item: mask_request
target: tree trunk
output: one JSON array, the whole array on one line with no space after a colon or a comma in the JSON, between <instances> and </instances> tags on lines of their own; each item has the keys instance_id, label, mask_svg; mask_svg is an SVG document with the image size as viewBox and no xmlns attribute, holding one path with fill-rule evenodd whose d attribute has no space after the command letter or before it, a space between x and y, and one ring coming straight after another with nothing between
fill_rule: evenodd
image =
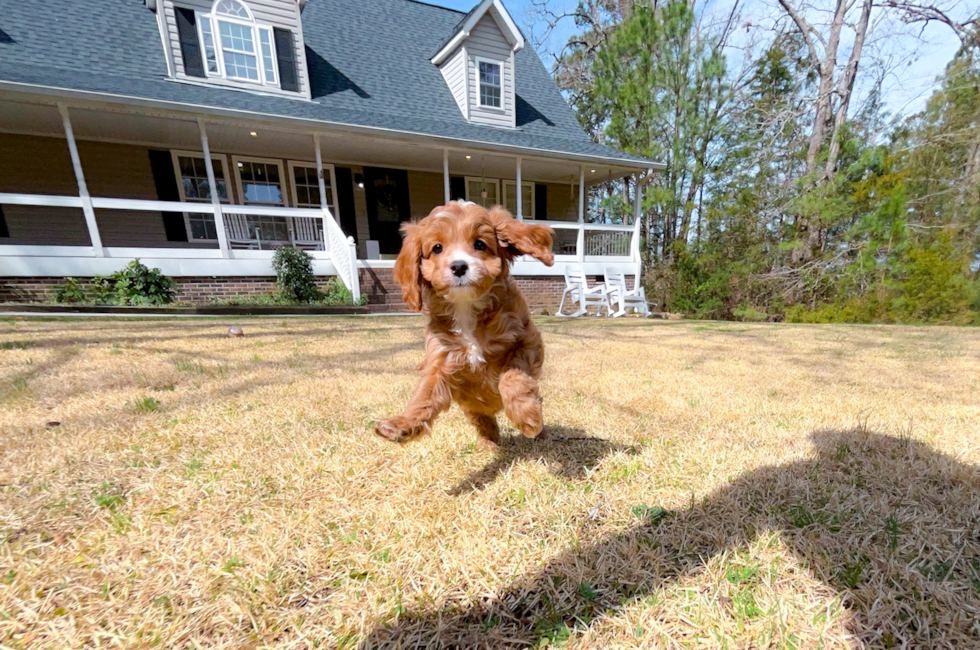
<instances>
[{"instance_id":1,"label":"tree trunk","mask_svg":"<svg viewBox=\"0 0 980 650\"><path fill-rule=\"evenodd\" d=\"M842 130L847 118L847 114L865 39L868 27L873 0L865 0L862 9L858 24L855 31L855 40L849 62L839 82L837 93L840 98L840 102L835 119L834 127L825 170L828 179L833 178L841 145L840 140Z\"/></svg>"}]
</instances>

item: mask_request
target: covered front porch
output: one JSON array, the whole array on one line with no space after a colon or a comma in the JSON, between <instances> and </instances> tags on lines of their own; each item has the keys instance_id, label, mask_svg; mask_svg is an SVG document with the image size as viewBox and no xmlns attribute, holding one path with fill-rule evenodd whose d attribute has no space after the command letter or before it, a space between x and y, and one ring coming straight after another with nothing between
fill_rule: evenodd
<instances>
[{"instance_id":1,"label":"covered front porch","mask_svg":"<svg viewBox=\"0 0 980 650\"><path fill-rule=\"evenodd\" d=\"M361 271L390 269L400 246L399 223L423 217L434 207L457 197L488 205L503 204L518 218L549 224L555 231L556 266L549 268L529 258L515 262L514 273L521 276L562 276L566 262L584 265L588 273L601 274L607 266L638 276L642 170L615 162L571 159L534 151L512 151L400 134L381 135L336 128L304 128L267 119L207 115L86 101L59 101L9 93L0 110L0 141L5 154L0 161L0 277L88 277L110 273L136 258L174 277L267 277L271 275L273 249L287 244L309 250L318 276L338 276L358 299Z\"/></svg>"}]
</instances>

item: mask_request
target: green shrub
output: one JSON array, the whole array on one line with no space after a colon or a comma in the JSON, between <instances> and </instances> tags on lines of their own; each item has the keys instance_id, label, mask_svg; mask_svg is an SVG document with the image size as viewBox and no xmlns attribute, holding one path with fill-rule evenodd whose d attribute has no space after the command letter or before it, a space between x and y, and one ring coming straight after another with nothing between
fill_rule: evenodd
<instances>
[{"instance_id":1,"label":"green shrub","mask_svg":"<svg viewBox=\"0 0 980 650\"><path fill-rule=\"evenodd\" d=\"M322 296L317 288L312 266L312 256L304 250L292 247L284 247L276 248L273 258L273 267L276 273L278 286L283 294L294 300L305 303L316 302Z\"/></svg>"},{"instance_id":2,"label":"green shrub","mask_svg":"<svg viewBox=\"0 0 980 650\"><path fill-rule=\"evenodd\" d=\"M338 277L334 277L327 281L326 290L323 294L320 302L325 305L332 306L349 305L354 303L353 297L350 291ZM367 302L367 296L362 295L357 305L365 305Z\"/></svg>"},{"instance_id":3,"label":"green shrub","mask_svg":"<svg viewBox=\"0 0 980 650\"><path fill-rule=\"evenodd\" d=\"M78 279L71 277L65 277L65 284L55 285L54 299L56 303L63 304L68 303L72 304L85 302L86 296L83 284Z\"/></svg>"},{"instance_id":4,"label":"green shrub","mask_svg":"<svg viewBox=\"0 0 980 650\"><path fill-rule=\"evenodd\" d=\"M173 278L163 275L159 269L149 269L137 259L131 262L122 270L110 275L107 279L113 289L112 302L116 304L137 306L150 305L162 305L172 303L176 290L176 282Z\"/></svg>"},{"instance_id":5,"label":"green shrub","mask_svg":"<svg viewBox=\"0 0 980 650\"><path fill-rule=\"evenodd\" d=\"M109 276L98 276L94 278L90 288L92 301L96 304L117 304L115 285L113 279Z\"/></svg>"}]
</instances>

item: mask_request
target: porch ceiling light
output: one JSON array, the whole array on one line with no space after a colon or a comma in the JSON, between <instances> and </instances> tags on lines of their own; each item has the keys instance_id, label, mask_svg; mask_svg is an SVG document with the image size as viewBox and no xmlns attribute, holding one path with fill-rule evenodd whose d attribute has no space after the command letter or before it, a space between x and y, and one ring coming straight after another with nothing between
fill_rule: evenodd
<instances>
[{"instance_id":1,"label":"porch ceiling light","mask_svg":"<svg viewBox=\"0 0 980 650\"><path fill-rule=\"evenodd\" d=\"M250 134L253 137L258 137L258 133L255 131L251 131Z\"/></svg>"},{"instance_id":2,"label":"porch ceiling light","mask_svg":"<svg viewBox=\"0 0 980 650\"><path fill-rule=\"evenodd\" d=\"M596 173L596 169L591 169L590 172L592 173Z\"/></svg>"},{"instance_id":3,"label":"porch ceiling light","mask_svg":"<svg viewBox=\"0 0 980 650\"><path fill-rule=\"evenodd\" d=\"M471 160L472 158L472 156L470 155L466 155L465 158L467 160Z\"/></svg>"}]
</instances>

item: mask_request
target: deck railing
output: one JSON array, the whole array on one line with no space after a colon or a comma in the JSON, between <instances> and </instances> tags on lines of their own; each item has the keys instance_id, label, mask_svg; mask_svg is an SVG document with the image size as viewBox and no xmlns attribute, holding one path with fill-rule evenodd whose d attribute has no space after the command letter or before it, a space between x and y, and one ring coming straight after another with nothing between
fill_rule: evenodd
<instances>
[{"instance_id":1,"label":"deck railing","mask_svg":"<svg viewBox=\"0 0 980 650\"><path fill-rule=\"evenodd\" d=\"M351 292L356 302L360 298L354 242L346 237L329 210L222 204L220 208L229 250L220 251L198 248L124 246L63 246L0 246L0 256L107 257L148 256L178 259L212 258L217 254L225 257L234 256L252 260L271 259L273 247L291 244L329 257L338 275ZM0 205L69 208L96 211L183 213L214 216L217 208L210 203L100 198L83 199L79 197L27 194L0 193Z\"/></svg>"},{"instance_id":2,"label":"deck railing","mask_svg":"<svg viewBox=\"0 0 980 650\"><path fill-rule=\"evenodd\" d=\"M582 223L561 221L534 221L534 223L550 226L555 232L553 250L558 261L595 261L628 262L634 261L634 239L636 235L635 228L631 225Z\"/></svg>"}]
</instances>

